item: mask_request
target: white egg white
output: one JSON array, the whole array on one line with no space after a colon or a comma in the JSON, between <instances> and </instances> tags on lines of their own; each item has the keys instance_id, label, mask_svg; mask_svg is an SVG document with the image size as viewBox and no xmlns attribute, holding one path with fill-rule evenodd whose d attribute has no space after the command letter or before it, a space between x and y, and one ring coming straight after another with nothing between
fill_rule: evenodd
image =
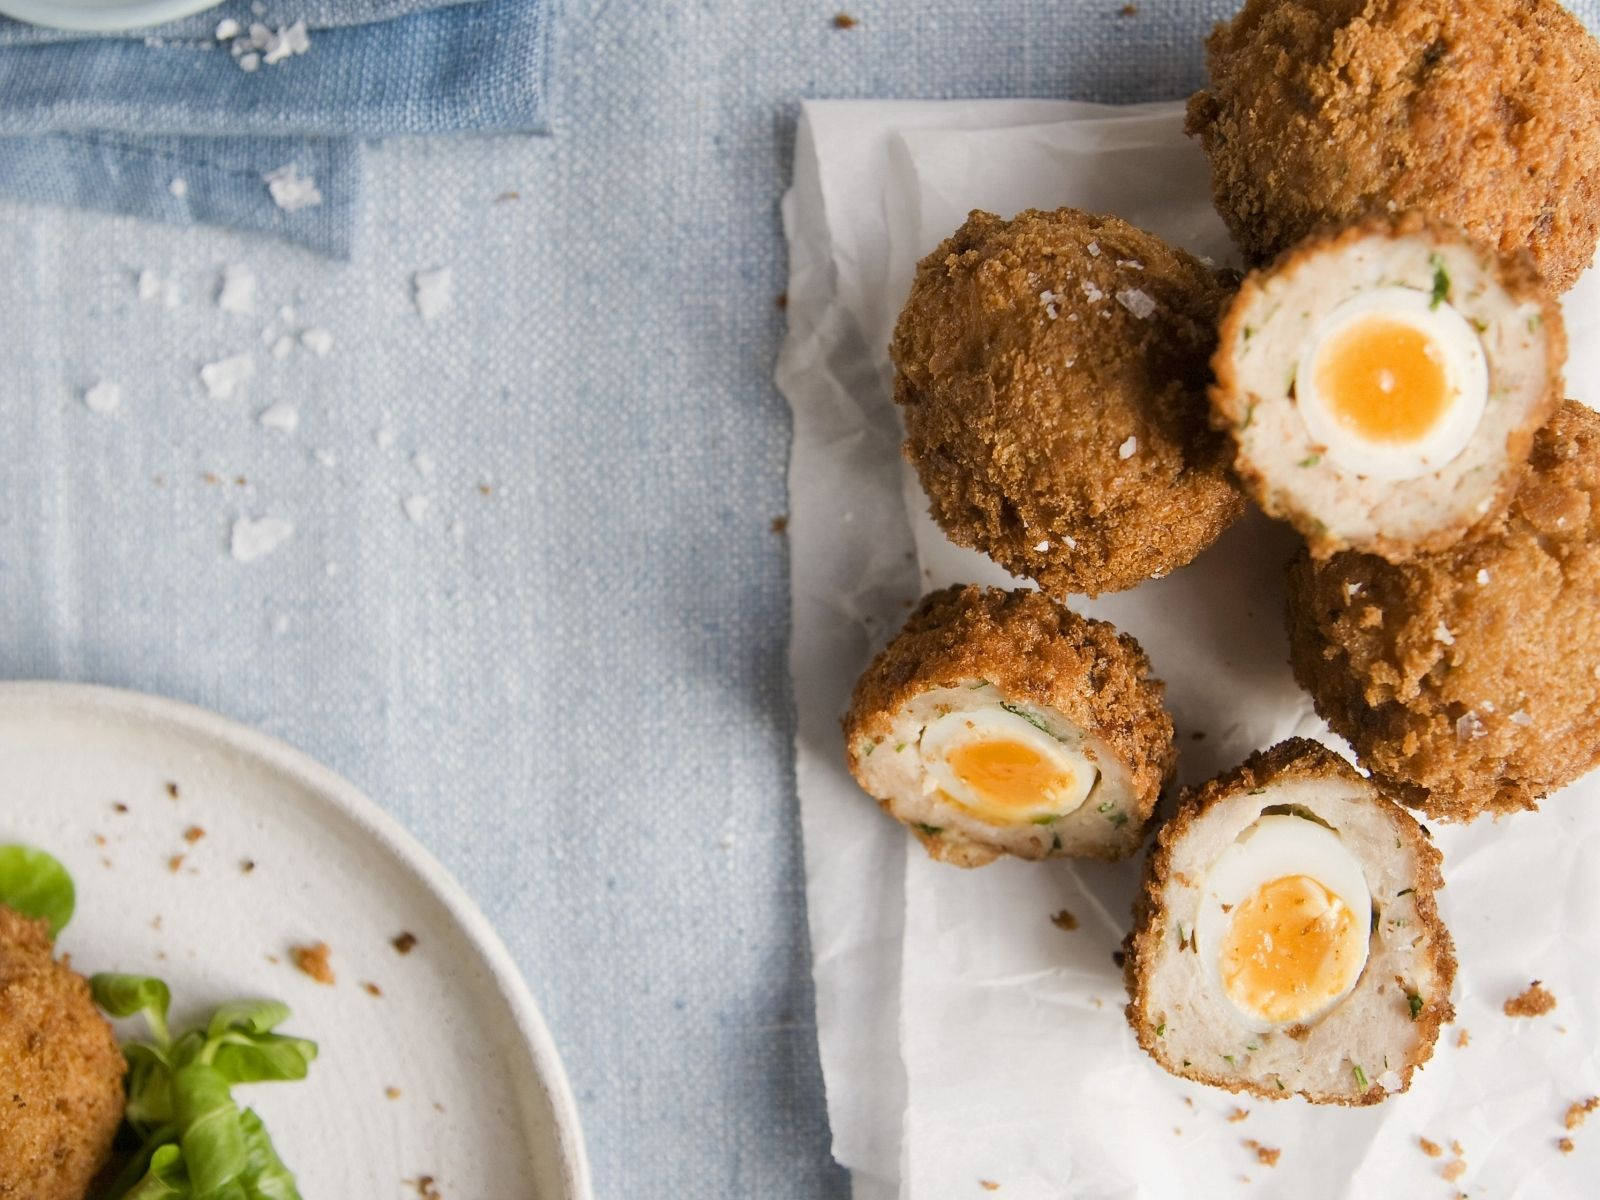
<instances>
[{"instance_id":1,"label":"white egg white","mask_svg":"<svg viewBox=\"0 0 1600 1200\"><path fill-rule=\"evenodd\" d=\"M1089 756L1061 742L1011 710L997 707L949 712L930 723L922 733L919 750L925 769L926 787L938 789L979 819L996 825L1016 825L1063 817L1083 806L1099 779L1099 770ZM1073 778L1073 787L1054 796L1040 796L1035 804L1022 808L999 806L975 790L950 767L949 756L957 750L972 743L1015 742L1031 748L1058 771Z\"/></svg>"},{"instance_id":2,"label":"white egg white","mask_svg":"<svg viewBox=\"0 0 1600 1200\"><path fill-rule=\"evenodd\" d=\"M1489 370L1481 337L1468 320L1450 304L1414 287L1388 286L1361 291L1333 309L1317 325L1304 344L1295 378L1295 399L1311 441L1325 448L1323 455L1343 469L1357 475L1380 480L1409 480L1431 474L1458 457L1471 441L1482 420L1489 392ZM1447 408L1424 435L1412 441L1371 440L1339 420L1333 398L1323 395L1317 383L1322 354L1357 322L1376 316L1411 327L1427 339L1444 370L1450 395Z\"/></svg>"},{"instance_id":3,"label":"white egg white","mask_svg":"<svg viewBox=\"0 0 1600 1200\"><path fill-rule=\"evenodd\" d=\"M1244 1025L1259 1032L1294 1023L1310 1023L1338 1004L1354 986L1365 966L1371 917L1371 895L1362 867L1334 830L1314 821L1290 814L1262 815L1214 860L1203 882L1194 935L1208 984ZM1263 885L1293 874L1309 877L1340 898L1354 915L1360 941L1358 960L1344 989L1313 1011L1297 1015L1295 1021L1273 1022L1237 1006L1222 985L1221 953L1231 920L1229 911L1250 897Z\"/></svg>"}]
</instances>

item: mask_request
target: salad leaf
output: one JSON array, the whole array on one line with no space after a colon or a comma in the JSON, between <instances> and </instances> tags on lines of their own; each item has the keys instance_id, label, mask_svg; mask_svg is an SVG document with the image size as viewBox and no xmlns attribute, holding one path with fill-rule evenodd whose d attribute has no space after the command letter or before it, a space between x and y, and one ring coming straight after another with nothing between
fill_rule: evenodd
<instances>
[{"instance_id":1,"label":"salad leaf","mask_svg":"<svg viewBox=\"0 0 1600 1200\"><path fill-rule=\"evenodd\" d=\"M232 1002L216 1009L208 1024L206 1037L215 1039L228 1032L236 1030L248 1033L266 1033L274 1029L290 1016L290 1008L281 1002L261 999Z\"/></svg>"},{"instance_id":2,"label":"salad leaf","mask_svg":"<svg viewBox=\"0 0 1600 1200\"><path fill-rule=\"evenodd\" d=\"M170 1143L156 1148L150 1159L146 1173L132 1188L122 1193L122 1200L190 1200L196 1194L192 1191L179 1147Z\"/></svg>"},{"instance_id":3,"label":"salad leaf","mask_svg":"<svg viewBox=\"0 0 1600 1200\"><path fill-rule=\"evenodd\" d=\"M309 1040L272 1034L255 1035L229 1034L215 1049L212 1064L231 1084L276 1081L293 1081L304 1079L317 1053L317 1045Z\"/></svg>"},{"instance_id":4,"label":"salad leaf","mask_svg":"<svg viewBox=\"0 0 1600 1200\"><path fill-rule=\"evenodd\" d=\"M167 1022L171 999L169 987L159 978L127 974L101 973L90 978L91 993L96 1004L113 1017L124 1018L142 1014L160 1046L164 1048L171 1042Z\"/></svg>"},{"instance_id":5,"label":"salad leaf","mask_svg":"<svg viewBox=\"0 0 1600 1200\"><path fill-rule=\"evenodd\" d=\"M302 1200L293 1175L279 1158L262 1121L252 1109L246 1109L240 1114L240 1126L244 1135L248 1164L243 1181L244 1190L248 1200Z\"/></svg>"},{"instance_id":6,"label":"salad leaf","mask_svg":"<svg viewBox=\"0 0 1600 1200\"><path fill-rule=\"evenodd\" d=\"M43 919L48 923L51 939L55 938L71 919L75 906L75 887L71 876L60 862L45 852L25 845L0 845L0 904L31 918Z\"/></svg>"},{"instance_id":7,"label":"salad leaf","mask_svg":"<svg viewBox=\"0 0 1600 1200\"><path fill-rule=\"evenodd\" d=\"M232 1099L228 1080L212 1066L198 1063L180 1069L173 1074L172 1085L175 1121L180 1129L179 1142L193 1187L200 1196L210 1197L243 1174L247 1161L244 1137L239 1121L240 1111Z\"/></svg>"}]
</instances>

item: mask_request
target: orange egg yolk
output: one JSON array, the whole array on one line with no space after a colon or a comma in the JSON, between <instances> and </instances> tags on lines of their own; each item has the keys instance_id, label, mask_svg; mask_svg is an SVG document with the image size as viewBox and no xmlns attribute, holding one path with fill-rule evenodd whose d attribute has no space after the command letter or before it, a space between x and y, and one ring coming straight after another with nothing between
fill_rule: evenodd
<instances>
[{"instance_id":1,"label":"orange egg yolk","mask_svg":"<svg viewBox=\"0 0 1600 1200\"><path fill-rule=\"evenodd\" d=\"M945 758L951 771L985 803L1001 811L1032 808L1072 789L1076 777L1070 770L1066 771L1031 746L1015 741L991 740L967 742L951 749Z\"/></svg>"},{"instance_id":2,"label":"orange egg yolk","mask_svg":"<svg viewBox=\"0 0 1600 1200\"><path fill-rule=\"evenodd\" d=\"M1271 1023L1304 1019L1344 992L1359 969L1361 943L1356 916L1341 898L1307 875L1290 875L1265 883L1233 909L1227 934L1220 949L1220 975L1225 992L1237 1007Z\"/></svg>"},{"instance_id":3,"label":"orange egg yolk","mask_svg":"<svg viewBox=\"0 0 1600 1200\"><path fill-rule=\"evenodd\" d=\"M1371 316L1342 329L1318 355L1316 387L1337 421L1367 441L1411 443L1427 434L1444 414L1452 396L1443 362L1432 339L1411 325L1380 316Z\"/></svg>"}]
</instances>

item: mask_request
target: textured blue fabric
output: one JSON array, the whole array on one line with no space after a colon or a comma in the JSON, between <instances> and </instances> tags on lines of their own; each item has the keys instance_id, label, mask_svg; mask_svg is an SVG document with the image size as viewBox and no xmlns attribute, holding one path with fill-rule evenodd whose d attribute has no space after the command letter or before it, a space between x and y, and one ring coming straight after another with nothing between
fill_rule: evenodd
<instances>
[{"instance_id":1,"label":"textured blue fabric","mask_svg":"<svg viewBox=\"0 0 1600 1200\"><path fill-rule=\"evenodd\" d=\"M482 905L526 974L563 1052L583 1114L600 1200L835 1200L849 1191L831 1163L815 1041L792 764L785 542L769 525L785 509L789 411L770 380L784 325L785 252L779 222L798 97L1058 96L1106 100L1175 99L1200 81L1202 35L1234 0L1143 0L1130 18L1117 0L706 0L686 3L572 0L557 25L551 102L559 137L395 140L368 153L357 257L338 264L270 239L0 201L0 256L14 282L0 293L0 675L95 681L175 696L270 731L337 769L414 830ZM336 337L331 355L269 359L258 336L281 303ZM296 535L267 559L240 565L225 550L238 513L292 518ZM259 373L241 400L210 401L194 377L199 364L255 346ZM211 300L221 266L247 264L261 280L257 320L222 314ZM410 272L450 265L455 307L426 325L410 310ZM178 278L186 299L172 312L136 300L137 271ZM122 384L123 407L105 418L86 410L80 392L99 378ZM301 408L293 437L260 429L258 410L281 400ZM400 502L416 492L433 497L428 522L412 526ZM985 1197L974 1180L950 1180L951 1197ZM409 460L420 448L438 464L430 481ZM374 1181L372 1196L396 1194L393 1171ZM840 7L863 23L836 30Z\"/></svg>"},{"instance_id":2,"label":"textured blue fabric","mask_svg":"<svg viewBox=\"0 0 1600 1200\"><path fill-rule=\"evenodd\" d=\"M286 7L283 0L278 0L259 14L254 11L249 0L228 0L192 16L163 24L127 30L115 35L143 41L169 41L177 39L211 40L220 21L231 18L245 28L255 21L273 27L301 20L312 30L364 24L471 0L290 0ZM63 42L103 36L33 25L0 16L0 45Z\"/></svg>"},{"instance_id":3,"label":"textured blue fabric","mask_svg":"<svg viewBox=\"0 0 1600 1200\"><path fill-rule=\"evenodd\" d=\"M126 37L77 38L0 47L0 195L33 202L68 203L177 223L204 222L275 233L337 257L349 257L359 201L359 139L386 135L544 131L549 14L544 0L486 0L411 11L417 0L364 0L369 22L312 29L310 52L248 74L209 36L149 40ZM261 176L292 162L319 183L323 203L288 213L272 203ZM8 21L0 36L22 38L27 28ZM253 19L246 4L234 5L242 24ZM189 186L183 196L170 190L175 177ZM205 14L212 30L219 15Z\"/></svg>"}]
</instances>

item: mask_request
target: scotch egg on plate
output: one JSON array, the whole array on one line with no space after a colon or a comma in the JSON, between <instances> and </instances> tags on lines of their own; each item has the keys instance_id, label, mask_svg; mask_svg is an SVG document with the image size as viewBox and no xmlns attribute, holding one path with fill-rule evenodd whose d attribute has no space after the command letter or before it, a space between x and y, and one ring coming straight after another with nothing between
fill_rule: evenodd
<instances>
[{"instance_id":1,"label":"scotch egg on plate","mask_svg":"<svg viewBox=\"0 0 1600 1200\"><path fill-rule=\"evenodd\" d=\"M1223 318L1212 393L1213 421L1235 441L1235 473L1264 510L1297 526L1318 558L1351 547L1398 560L1447 546L1500 514L1521 477L1533 437L1559 401L1566 342L1558 308L1525 261L1506 259L1452 231L1410 216L1313 237L1246 281Z\"/></svg>"},{"instance_id":2,"label":"scotch egg on plate","mask_svg":"<svg viewBox=\"0 0 1600 1200\"><path fill-rule=\"evenodd\" d=\"M1409 1087L1413 1071L1430 1057L1440 1026L1454 1016L1449 997L1455 966L1452 942L1437 913L1434 893L1442 885L1439 854L1418 822L1336 755L1316 742L1292 738L1184 796L1176 815L1162 826L1147 864L1124 965L1130 995L1127 1016L1141 1046L1166 1070L1181 1077L1274 1099L1298 1094L1315 1103L1373 1104Z\"/></svg>"},{"instance_id":3,"label":"scotch egg on plate","mask_svg":"<svg viewBox=\"0 0 1600 1200\"><path fill-rule=\"evenodd\" d=\"M1162 706L1162 684L1150 677L1148 661L1135 641L1103 622L1085 619L1038 592L956 586L928 595L859 680L844 725L848 766L857 781L937 859L963 866L981 866L1003 853L1033 859L1062 856L1123 858L1135 850L1175 761L1172 722Z\"/></svg>"}]
</instances>

